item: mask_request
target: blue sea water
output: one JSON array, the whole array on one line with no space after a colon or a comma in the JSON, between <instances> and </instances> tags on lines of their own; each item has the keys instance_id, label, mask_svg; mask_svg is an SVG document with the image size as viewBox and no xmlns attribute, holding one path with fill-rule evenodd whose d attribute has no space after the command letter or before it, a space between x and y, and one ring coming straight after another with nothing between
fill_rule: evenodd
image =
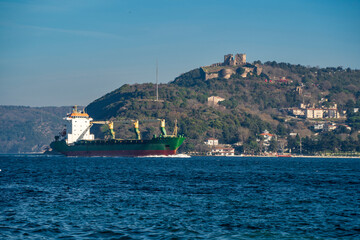
<instances>
[{"instance_id":1,"label":"blue sea water","mask_svg":"<svg viewBox=\"0 0 360 240\"><path fill-rule=\"evenodd\" d=\"M292 158L201 157L181 158L95 158L28 155L0 155L0 239L360 239L360 159Z\"/></svg>"}]
</instances>

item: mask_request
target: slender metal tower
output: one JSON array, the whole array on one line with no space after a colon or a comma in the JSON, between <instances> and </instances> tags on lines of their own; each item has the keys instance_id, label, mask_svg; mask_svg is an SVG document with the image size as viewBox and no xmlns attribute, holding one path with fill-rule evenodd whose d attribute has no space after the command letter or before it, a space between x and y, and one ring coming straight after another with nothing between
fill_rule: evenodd
<instances>
[{"instance_id":1,"label":"slender metal tower","mask_svg":"<svg viewBox=\"0 0 360 240\"><path fill-rule=\"evenodd\" d=\"M158 60L156 60L156 101L158 101Z\"/></svg>"}]
</instances>

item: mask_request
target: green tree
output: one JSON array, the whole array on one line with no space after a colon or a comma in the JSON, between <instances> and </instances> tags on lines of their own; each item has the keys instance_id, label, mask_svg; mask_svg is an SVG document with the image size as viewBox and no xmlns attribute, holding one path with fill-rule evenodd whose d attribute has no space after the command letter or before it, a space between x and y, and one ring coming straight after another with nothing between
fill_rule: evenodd
<instances>
[{"instance_id":1,"label":"green tree","mask_svg":"<svg viewBox=\"0 0 360 240\"><path fill-rule=\"evenodd\" d=\"M276 134L282 137L287 135L288 131L283 123L279 123L277 127Z\"/></svg>"},{"instance_id":2,"label":"green tree","mask_svg":"<svg viewBox=\"0 0 360 240\"><path fill-rule=\"evenodd\" d=\"M274 136L270 141L269 150L271 152L277 152L278 150L278 144L276 139L275 138Z\"/></svg>"},{"instance_id":3,"label":"green tree","mask_svg":"<svg viewBox=\"0 0 360 240\"><path fill-rule=\"evenodd\" d=\"M298 134L294 137L289 137L288 140L288 148L292 150L290 151L293 153L300 153L300 138Z\"/></svg>"}]
</instances>

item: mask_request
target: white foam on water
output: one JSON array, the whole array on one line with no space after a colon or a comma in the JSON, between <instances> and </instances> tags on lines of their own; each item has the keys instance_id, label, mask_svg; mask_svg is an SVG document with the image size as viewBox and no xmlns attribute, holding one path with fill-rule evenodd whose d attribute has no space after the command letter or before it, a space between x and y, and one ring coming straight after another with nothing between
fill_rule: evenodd
<instances>
[{"instance_id":1,"label":"white foam on water","mask_svg":"<svg viewBox=\"0 0 360 240\"><path fill-rule=\"evenodd\" d=\"M178 154L174 155L154 155L142 156L140 157L149 158L191 158L191 156L186 154Z\"/></svg>"}]
</instances>

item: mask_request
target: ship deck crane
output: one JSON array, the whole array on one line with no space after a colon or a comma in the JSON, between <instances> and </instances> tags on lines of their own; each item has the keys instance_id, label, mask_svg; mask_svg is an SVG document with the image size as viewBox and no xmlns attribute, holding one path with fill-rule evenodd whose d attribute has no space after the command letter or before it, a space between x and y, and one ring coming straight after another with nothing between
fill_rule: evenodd
<instances>
[{"instance_id":1,"label":"ship deck crane","mask_svg":"<svg viewBox=\"0 0 360 240\"><path fill-rule=\"evenodd\" d=\"M90 124L82 133L77 139L76 141L82 140L82 139L88 130L95 124L97 124L108 125L111 137L111 139L115 139L114 124L114 122L129 123L133 123L134 125L134 129L136 136L136 140L141 140L141 134L139 128L139 120L115 120L113 121L91 121ZM155 122L160 121L160 129L162 136L171 136L176 137L178 129L177 124L177 120L175 120L175 125L173 135L167 135L167 133L165 127L165 119L147 119L145 120L141 120L141 122Z\"/></svg>"},{"instance_id":2,"label":"ship deck crane","mask_svg":"<svg viewBox=\"0 0 360 240\"><path fill-rule=\"evenodd\" d=\"M115 131L114 133L113 128L114 124L113 121L91 121L89 125L79 136L76 141L82 140L82 139L88 130L95 124L104 124L108 125L112 140L113 139L115 139Z\"/></svg>"}]
</instances>

